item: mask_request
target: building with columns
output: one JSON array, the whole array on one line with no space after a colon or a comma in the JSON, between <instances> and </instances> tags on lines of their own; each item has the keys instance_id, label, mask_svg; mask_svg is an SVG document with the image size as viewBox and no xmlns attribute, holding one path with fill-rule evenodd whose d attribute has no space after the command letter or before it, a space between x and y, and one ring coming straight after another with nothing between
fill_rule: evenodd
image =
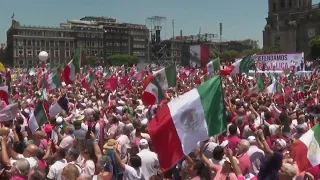
<instances>
[{"instance_id":1,"label":"building with columns","mask_svg":"<svg viewBox=\"0 0 320 180\"><path fill-rule=\"evenodd\" d=\"M320 4L313 5L311 0L268 0L268 15L266 18L266 23L265 27L263 31L263 48L269 48L275 46L279 47L285 52L304 52L307 57L310 52L309 43L311 39L320 34Z\"/></svg>"},{"instance_id":2,"label":"building with columns","mask_svg":"<svg viewBox=\"0 0 320 180\"><path fill-rule=\"evenodd\" d=\"M145 62L147 59L149 30L145 25L125 23L120 23L115 20L117 19L106 17L97 17L87 16L77 20L69 20L64 23L60 23L60 27L51 27L39 26L23 25L18 21L13 18L11 26L7 32L7 38L6 59L2 60L9 66L32 67L38 66L40 63L38 57L39 51L47 51L49 55L48 62L54 61L57 64L66 64L72 59L73 53L75 48L79 47L85 52L87 56L96 56L98 63L103 63L106 58L115 54L128 54L137 56L140 62Z\"/></svg>"}]
</instances>

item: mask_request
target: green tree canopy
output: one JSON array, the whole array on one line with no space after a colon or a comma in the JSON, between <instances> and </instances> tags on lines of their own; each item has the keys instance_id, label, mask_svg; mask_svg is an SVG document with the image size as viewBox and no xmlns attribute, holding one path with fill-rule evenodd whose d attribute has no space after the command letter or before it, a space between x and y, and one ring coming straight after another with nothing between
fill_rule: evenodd
<instances>
[{"instance_id":1,"label":"green tree canopy","mask_svg":"<svg viewBox=\"0 0 320 180\"><path fill-rule=\"evenodd\" d=\"M320 57L320 36L318 36L314 38L309 42L309 46L311 47L311 54L310 52L311 58L316 59Z\"/></svg>"},{"instance_id":2,"label":"green tree canopy","mask_svg":"<svg viewBox=\"0 0 320 180\"><path fill-rule=\"evenodd\" d=\"M124 65L131 66L138 63L139 61L139 59L135 56L129 55L123 54L125 55L119 54L115 54L117 55L112 55L110 56L106 59L109 64L110 62L110 65L115 66L120 66Z\"/></svg>"},{"instance_id":3,"label":"green tree canopy","mask_svg":"<svg viewBox=\"0 0 320 180\"><path fill-rule=\"evenodd\" d=\"M96 56L87 56L86 59L86 65L93 66L96 64L96 60L97 60Z\"/></svg>"},{"instance_id":4,"label":"green tree canopy","mask_svg":"<svg viewBox=\"0 0 320 180\"><path fill-rule=\"evenodd\" d=\"M272 47L270 47L266 53L278 53L283 52L280 47L274 46Z\"/></svg>"}]
</instances>

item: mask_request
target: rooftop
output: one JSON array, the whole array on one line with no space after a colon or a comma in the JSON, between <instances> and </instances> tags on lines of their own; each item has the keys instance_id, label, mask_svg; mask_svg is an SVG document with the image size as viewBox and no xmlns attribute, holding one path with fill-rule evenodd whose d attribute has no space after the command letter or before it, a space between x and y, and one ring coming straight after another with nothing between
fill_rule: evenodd
<instances>
[{"instance_id":1,"label":"rooftop","mask_svg":"<svg viewBox=\"0 0 320 180\"><path fill-rule=\"evenodd\" d=\"M95 21L110 22L116 22L116 19L108 17L103 16L99 17L95 16L86 16L82 18L79 19L82 21Z\"/></svg>"}]
</instances>

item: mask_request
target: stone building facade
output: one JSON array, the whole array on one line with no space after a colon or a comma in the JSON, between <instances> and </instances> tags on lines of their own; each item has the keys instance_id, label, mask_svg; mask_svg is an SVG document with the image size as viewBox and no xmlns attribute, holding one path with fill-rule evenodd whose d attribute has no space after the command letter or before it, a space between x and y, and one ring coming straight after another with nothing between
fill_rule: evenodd
<instances>
[{"instance_id":1,"label":"stone building facade","mask_svg":"<svg viewBox=\"0 0 320 180\"><path fill-rule=\"evenodd\" d=\"M268 16L266 19L267 22L263 31L263 48L269 48L275 46L279 47L285 52L304 52L307 57L310 51L309 43L311 39L320 34L320 4L312 5L312 0L268 0Z\"/></svg>"},{"instance_id":2,"label":"stone building facade","mask_svg":"<svg viewBox=\"0 0 320 180\"><path fill-rule=\"evenodd\" d=\"M65 23L61 23L59 27L47 27L39 26L21 25L19 21L13 20L11 26L7 32L7 58L3 61L10 66L33 67L39 65L38 54L42 51L47 51L49 55L49 62L53 61L57 64L67 64L71 59L75 48L80 47L89 56L96 56L98 61L102 63L107 57L116 54L128 54L136 56L139 58L140 62L145 62L147 59L147 49L149 31L145 25L122 23L117 22L116 19L105 17L95 17L87 16L78 20L70 20Z\"/></svg>"}]
</instances>

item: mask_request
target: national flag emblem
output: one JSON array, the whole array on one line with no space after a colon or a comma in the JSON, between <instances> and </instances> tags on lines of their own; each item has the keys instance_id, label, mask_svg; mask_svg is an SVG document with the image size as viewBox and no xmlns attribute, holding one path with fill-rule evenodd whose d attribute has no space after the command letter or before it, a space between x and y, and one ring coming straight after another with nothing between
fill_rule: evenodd
<instances>
[{"instance_id":1,"label":"national flag emblem","mask_svg":"<svg viewBox=\"0 0 320 180\"><path fill-rule=\"evenodd\" d=\"M196 88L172 100L167 104L165 104L158 109L155 118L151 120L148 126L148 131L155 150L157 152L161 168L165 170L169 169L178 161L186 155L188 155L197 145L197 143L209 139L209 137L216 135L222 132L226 129L226 124L225 119L226 117L223 94L222 83L220 76L215 76L210 79Z\"/></svg>"}]
</instances>

